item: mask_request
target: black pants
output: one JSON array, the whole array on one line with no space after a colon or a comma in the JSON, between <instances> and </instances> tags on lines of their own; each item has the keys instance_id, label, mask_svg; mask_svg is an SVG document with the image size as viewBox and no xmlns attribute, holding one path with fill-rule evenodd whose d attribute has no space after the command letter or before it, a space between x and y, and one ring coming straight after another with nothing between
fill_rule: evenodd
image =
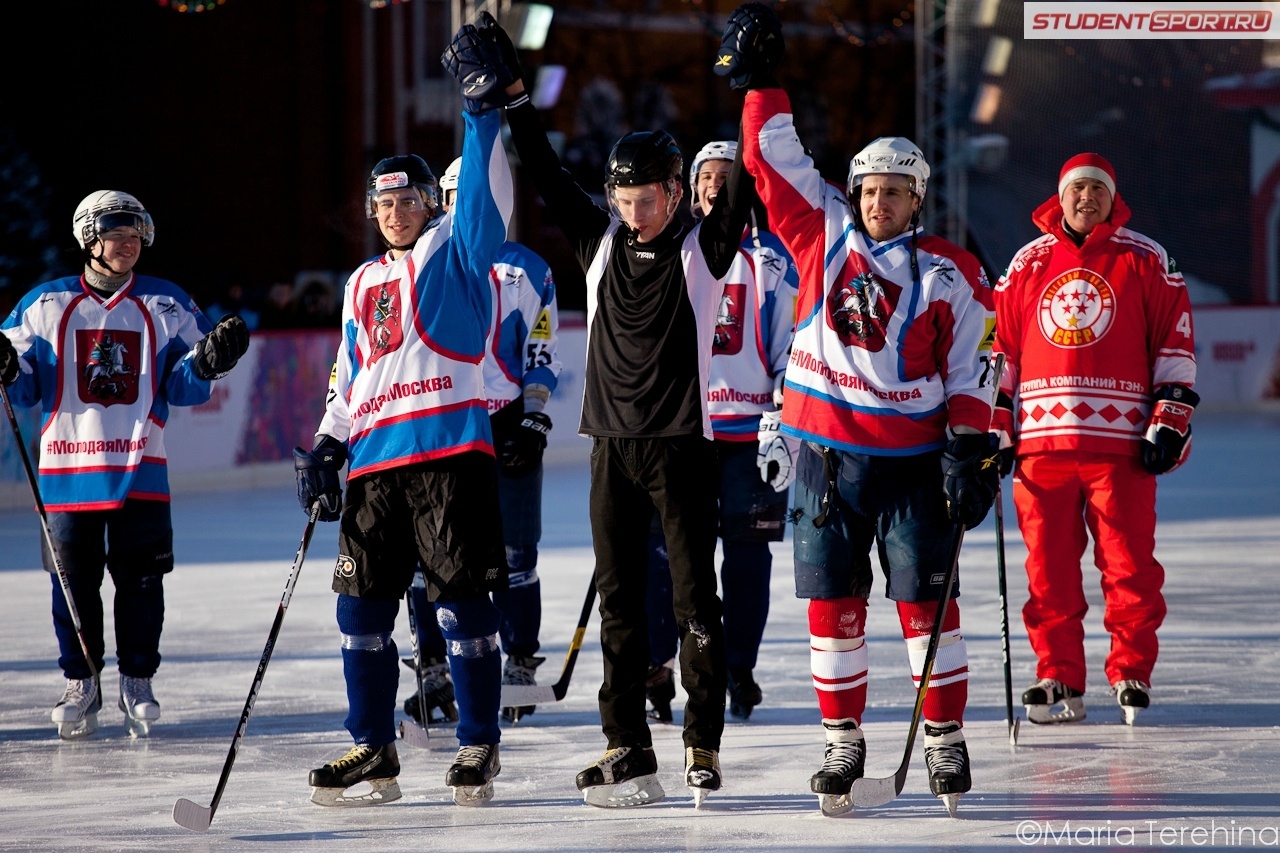
<instances>
[{"instance_id":1,"label":"black pants","mask_svg":"<svg viewBox=\"0 0 1280 853\"><path fill-rule=\"evenodd\" d=\"M723 729L726 682L721 602L717 597L714 552L717 529L717 479L713 444L698 436L643 439L596 437L592 453L590 510L601 618L601 640L604 659L604 682L599 693L600 712L609 747L652 745L645 712L645 680L649 663L646 601L649 528L655 507L660 518L669 553L675 615L680 634L681 683L689 696L685 711L684 745L718 750Z\"/></svg>"}]
</instances>

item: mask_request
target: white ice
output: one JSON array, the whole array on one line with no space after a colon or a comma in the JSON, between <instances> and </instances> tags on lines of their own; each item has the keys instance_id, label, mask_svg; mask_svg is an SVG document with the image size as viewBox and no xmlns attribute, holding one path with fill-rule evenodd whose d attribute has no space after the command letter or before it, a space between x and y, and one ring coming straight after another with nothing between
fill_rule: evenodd
<instances>
[{"instance_id":1,"label":"white ice","mask_svg":"<svg viewBox=\"0 0 1280 853\"><path fill-rule=\"evenodd\" d=\"M1161 482L1158 556L1167 569L1167 616L1151 709L1126 729L1100 672L1107 645L1096 573L1087 563L1089 720L1069 728L1023 727L1016 751L1007 746L992 522L967 537L962 560L963 618L971 669L966 727L975 783L954 821L928 792L919 743L904 794L889 806L839 819L822 818L806 782L822 757L819 718L809 676L805 604L794 598L789 541L775 546L771 615L757 672L766 700L749 722L727 725L721 758L726 786L696 812L682 780L680 728L655 725L653 732L668 800L639 810L612 813L583 805L572 778L605 748L595 703L602 667L594 617L568 698L504 731L496 798L487 809L456 808L442 780L457 744L443 728L429 752L401 747L403 801L359 810L324 809L308 803L307 770L342 754L350 741L342 726L346 708L330 578L336 551L335 527L323 526L313 545L225 796L207 835L195 835L172 823L175 799L209 802L305 522L288 488L175 497L177 569L168 578L164 660L154 684L164 711L149 740L130 741L115 706L110 579L105 582L109 673L99 735L85 742L60 743L48 716L63 687L49 614L50 581L39 565L37 524L33 512L0 513L0 850L488 851L945 849L1038 846L1183 846L1280 845L1280 714L1277 710L1280 519L1280 416L1200 417L1192 462ZM548 471L542 553L544 680L553 679L569 642L592 566L583 466L559 466ZM913 695L895 613L878 582L869 618L868 775L889 775L900 761ZM1033 679L1033 662L1018 612L1025 598L1024 549L1012 528L1009 552L1015 698ZM409 648L403 615L395 635L402 650ZM413 690L404 674L400 698Z\"/></svg>"}]
</instances>

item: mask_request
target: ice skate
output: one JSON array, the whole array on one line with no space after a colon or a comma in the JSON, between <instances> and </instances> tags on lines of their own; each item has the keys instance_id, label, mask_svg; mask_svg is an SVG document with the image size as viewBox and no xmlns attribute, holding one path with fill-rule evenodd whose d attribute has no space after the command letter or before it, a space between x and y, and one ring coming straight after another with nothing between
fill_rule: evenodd
<instances>
[{"instance_id":1,"label":"ice skate","mask_svg":"<svg viewBox=\"0 0 1280 853\"><path fill-rule=\"evenodd\" d=\"M754 707L760 704L762 700L762 691L754 680L750 669L730 669L728 675L729 711L732 716L744 720L749 719Z\"/></svg>"},{"instance_id":2,"label":"ice skate","mask_svg":"<svg viewBox=\"0 0 1280 853\"><path fill-rule=\"evenodd\" d=\"M607 751L602 758L577 775L576 782L578 789L583 792L585 802L601 808L619 808L639 806L657 802L664 798L665 793L658 780L656 757L651 747L619 747Z\"/></svg>"},{"instance_id":3,"label":"ice skate","mask_svg":"<svg viewBox=\"0 0 1280 853\"><path fill-rule=\"evenodd\" d=\"M1126 725L1133 726L1140 710L1148 708L1150 703L1149 686L1138 680L1122 680L1113 685L1111 689L1116 696Z\"/></svg>"},{"instance_id":4,"label":"ice skate","mask_svg":"<svg viewBox=\"0 0 1280 853\"><path fill-rule=\"evenodd\" d=\"M1086 709L1083 702L1083 694L1055 680L1042 678L1026 690L1022 697L1029 721L1036 724L1048 724L1077 722L1086 718Z\"/></svg>"},{"instance_id":5,"label":"ice skate","mask_svg":"<svg viewBox=\"0 0 1280 853\"><path fill-rule=\"evenodd\" d=\"M673 719L671 704L675 697L676 692L672 667L666 664L651 666L646 679L646 696L651 706L647 713L648 718L658 722L671 723Z\"/></svg>"},{"instance_id":6,"label":"ice skate","mask_svg":"<svg viewBox=\"0 0 1280 853\"><path fill-rule=\"evenodd\" d=\"M505 662L502 677L502 685L536 685L536 670L545 661L545 657L524 657L508 656ZM504 722L512 724L517 723L522 718L533 714L536 706L529 705L514 707L503 707L502 712L502 718Z\"/></svg>"},{"instance_id":7,"label":"ice skate","mask_svg":"<svg viewBox=\"0 0 1280 853\"><path fill-rule=\"evenodd\" d=\"M64 694L53 710L51 720L58 725L59 738L71 740L87 737L95 733L98 727L97 713L102 707L101 694L97 679L91 677L86 679L68 679Z\"/></svg>"},{"instance_id":8,"label":"ice skate","mask_svg":"<svg viewBox=\"0 0 1280 853\"><path fill-rule=\"evenodd\" d=\"M317 805L351 807L376 805L391 802L402 798L396 777L400 770L395 743L379 747L356 744L344 757L310 772L309 783L312 787L311 801ZM366 782L371 790L351 794L347 790Z\"/></svg>"},{"instance_id":9,"label":"ice skate","mask_svg":"<svg viewBox=\"0 0 1280 853\"><path fill-rule=\"evenodd\" d=\"M930 789L933 794L943 800L951 817L956 817L959 796L971 790L970 764L963 731L959 724L954 722L935 724L925 720L924 752L926 765L930 776Z\"/></svg>"},{"instance_id":10,"label":"ice skate","mask_svg":"<svg viewBox=\"0 0 1280 853\"><path fill-rule=\"evenodd\" d=\"M152 691L152 682L150 678L135 678L121 674L120 687L119 708L125 715L125 722L131 736L135 738L144 738L149 736L152 723L160 717L161 708Z\"/></svg>"},{"instance_id":11,"label":"ice skate","mask_svg":"<svg viewBox=\"0 0 1280 853\"><path fill-rule=\"evenodd\" d=\"M701 808L707 797L712 792L720 789L722 777L718 759L718 751L691 747L686 747L686 784L694 795L695 808Z\"/></svg>"},{"instance_id":12,"label":"ice skate","mask_svg":"<svg viewBox=\"0 0 1280 853\"><path fill-rule=\"evenodd\" d=\"M450 675L447 661L440 659L428 659L423 662L423 687L426 692L425 704L417 691L403 703L404 712L421 726L440 724L456 723L458 719L454 688ZM413 669L412 657L401 660L409 669ZM425 721L422 709L424 703L426 707L426 716Z\"/></svg>"},{"instance_id":13,"label":"ice skate","mask_svg":"<svg viewBox=\"0 0 1280 853\"><path fill-rule=\"evenodd\" d=\"M823 720L823 724L826 731L826 745L823 764L810 780L811 790L818 795L820 809L823 815L833 817L848 813L853 807L851 791L854 780L863 776L866 752L864 735L854 720Z\"/></svg>"},{"instance_id":14,"label":"ice skate","mask_svg":"<svg viewBox=\"0 0 1280 853\"><path fill-rule=\"evenodd\" d=\"M494 794L492 779L500 773L499 747L496 743L488 745L461 746L446 776L446 784L454 790L454 804L462 806L479 806L491 800Z\"/></svg>"}]
</instances>

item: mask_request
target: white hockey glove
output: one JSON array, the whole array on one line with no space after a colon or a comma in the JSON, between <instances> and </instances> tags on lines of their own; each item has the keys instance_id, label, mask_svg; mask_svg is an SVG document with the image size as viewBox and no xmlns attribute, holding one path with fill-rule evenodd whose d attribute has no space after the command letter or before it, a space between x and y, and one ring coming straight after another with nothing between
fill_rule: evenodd
<instances>
[{"instance_id":1,"label":"white hockey glove","mask_svg":"<svg viewBox=\"0 0 1280 853\"><path fill-rule=\"evenodd\" d=\"M795 479L795 466L800 446L800 440L780 432L781 410L776 410L762 414L758 434L758 443L757 463L763 481L767 483L777 492L784 492Z\"/></svg>"}]
</instances>

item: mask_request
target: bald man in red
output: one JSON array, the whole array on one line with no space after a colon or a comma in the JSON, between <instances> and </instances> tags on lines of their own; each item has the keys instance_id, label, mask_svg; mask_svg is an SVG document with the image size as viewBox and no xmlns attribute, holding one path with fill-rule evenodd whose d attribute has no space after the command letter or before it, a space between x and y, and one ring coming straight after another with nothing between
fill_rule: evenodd
<instances>
[{"instance_id":1,"label":"bald man in red","mask_svg":"<svg viewBox=\"0 0 1280 853\"><path fill-rule=\"evenodd\" d=\"M1037 659L1037 682L1022 695L1031 723L1071 723L1085 718L1084 597L1081 559L1091 532L1106 605L1104 625L1112 640L1104 671L1128 725L1149 702L1151 675L1158 654L1157 630L1164 619L1163 569L1154 557L1156 477L1181 465L1190 451L1190 417L1199 397L1191 390L1196 376L1191 310L1184 279L1161 245L1125 227L1132 213L1116 191L1116 173L1106 158L1088 152L1069 159L1060 172L1057 194L1034 211L1033 220L1044 234L1020 250L996 286L997 350L1007 357L992 428L1001 438L1003 474L1014 469L1014 500L1028 555L1029 599L1022 613Z\"/></svg>"}]
</instances>

